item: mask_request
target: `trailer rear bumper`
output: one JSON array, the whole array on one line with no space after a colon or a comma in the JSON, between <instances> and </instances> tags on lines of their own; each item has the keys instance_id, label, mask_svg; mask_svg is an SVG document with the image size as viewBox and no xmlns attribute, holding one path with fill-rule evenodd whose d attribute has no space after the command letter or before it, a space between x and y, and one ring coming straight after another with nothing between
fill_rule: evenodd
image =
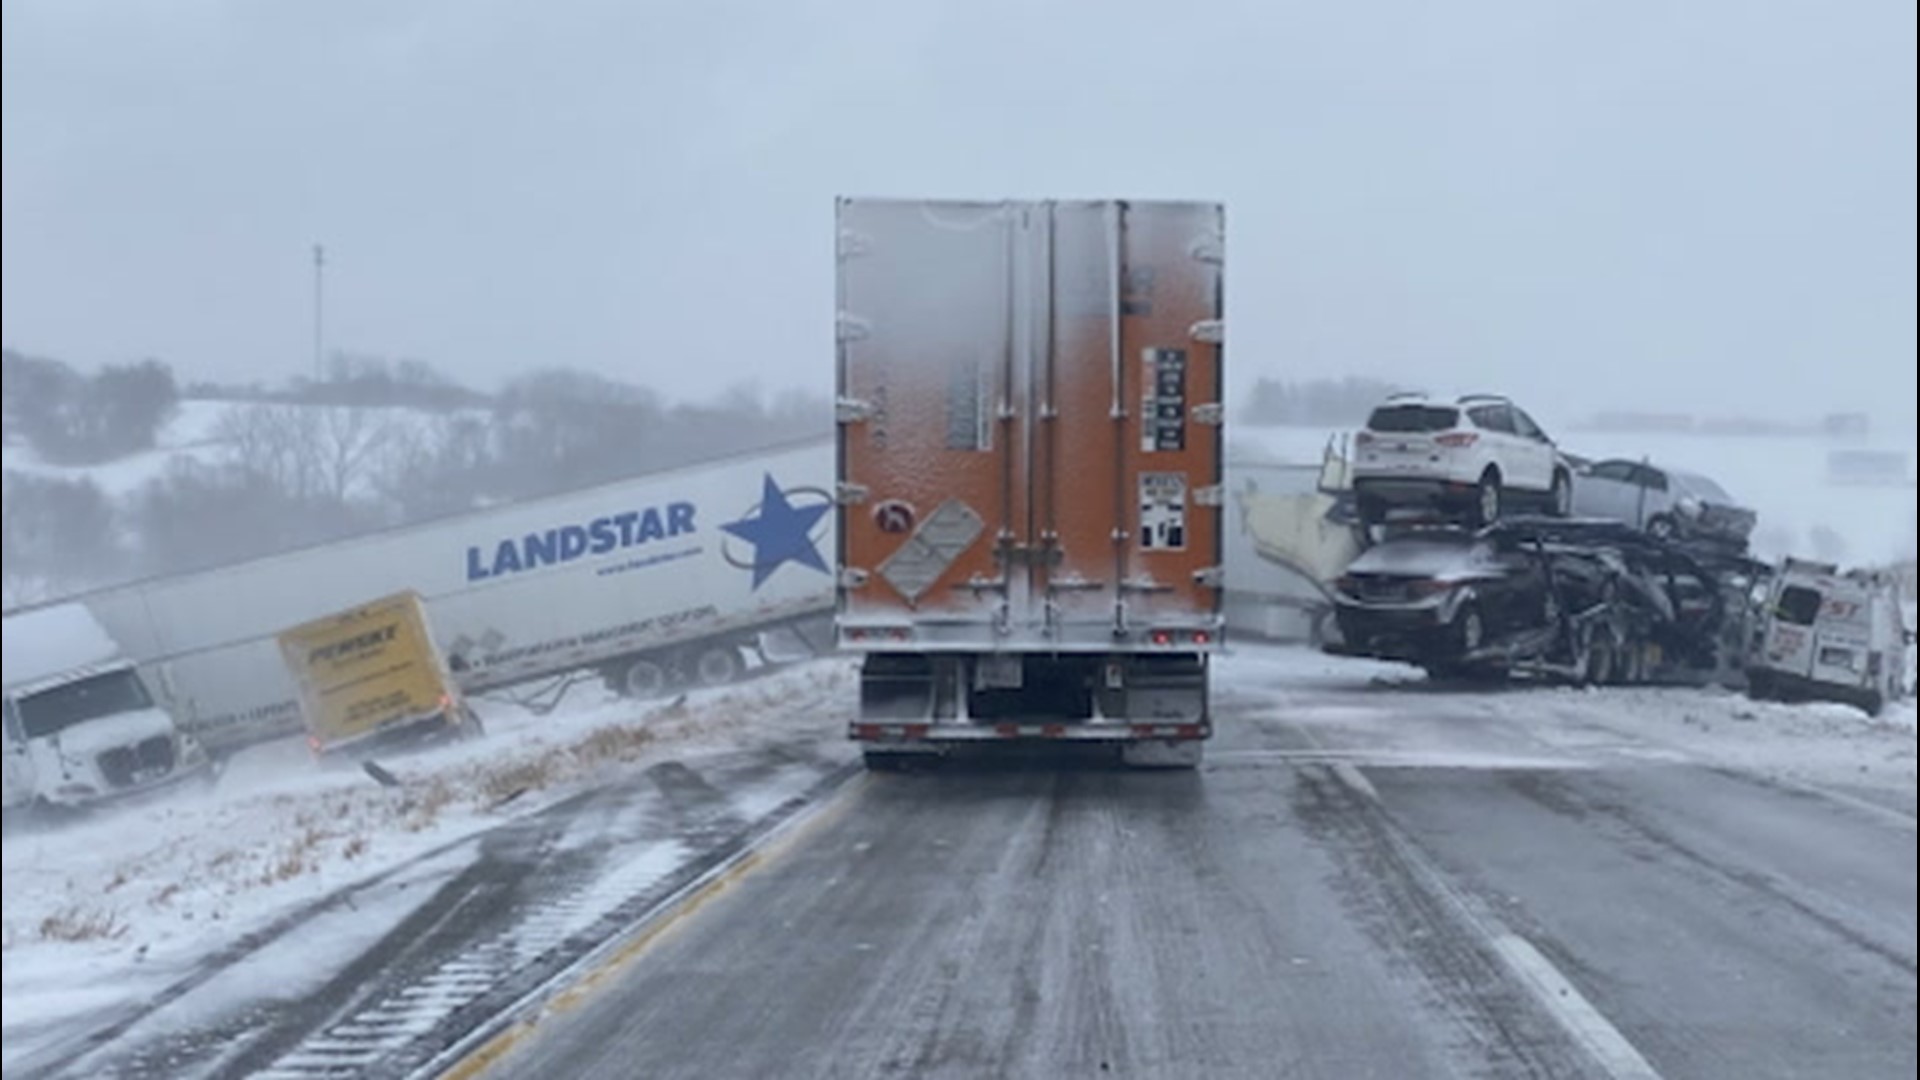
<instances>
[{"instance_id":1,"label":"trailer rear bumper","mask_svg":"<svg viewBox=\"0 0 1920 1080\"><path fill-rule=\"evenodd\" d=\"M1045 741L1091 743L1126 743L1154 740L1200 741L1212 737L1211 722L1033 723L998 722L974 724L858 721L849 725L849 737L856 741L883 746L888 744L923 745L1025 741Z\"/></svg>"}]
</instances>

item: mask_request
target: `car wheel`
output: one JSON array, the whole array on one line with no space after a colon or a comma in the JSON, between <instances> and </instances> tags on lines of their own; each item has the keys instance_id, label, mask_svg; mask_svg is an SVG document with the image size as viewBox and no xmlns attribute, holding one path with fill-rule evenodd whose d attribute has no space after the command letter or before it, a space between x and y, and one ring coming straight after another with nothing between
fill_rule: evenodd
<instances>
[{"instance_id":1,"label":"car wheel","mask_svg":"<svg viewBox=\"0 0 1920 1080\"><path fill-rule=\"evenodd\" d=\"M1476 492L1475 511L1476 524L1482 526L1490 525L1499 519L1502 511L1502 494L1500 473L1490 468L1482 475Z\"/></svg>"},{"instance_id":2,"label":"car wheel","mask_svg":"<svg viewBox=\"0 0 1920 1080\"><path fill-rule=\"evenodd\" d=\"M1563 518L1570 517L1572 513L1572 494L1570 477L1565 471L1555 471L1551 488L1550 512L1553 516Z\"/></svg>"},{"instance_id":3,"label":"car wheel","mask_svg":"<svg viewBox=\"0 0 1920 1080\"><path fill-rule=\"evenodd\" d=\"M1475 605L1469 604L1463 607L1457 617L1456 643L1463 657L1484 645L1484 623Z\"/></svg>"},{"instance_id":4,"label":"car wheel","mask_svg":"<svg viewBox=\"0 0 1920 1080\"><path fill-rule=\"evenodd\" d=\"M1676 532L1676 523L1670 515L1660 514L1650 519L1646 526L1646 532L1655 539L1666 540L1672 539Z\"/></svg>"}]
</instances>

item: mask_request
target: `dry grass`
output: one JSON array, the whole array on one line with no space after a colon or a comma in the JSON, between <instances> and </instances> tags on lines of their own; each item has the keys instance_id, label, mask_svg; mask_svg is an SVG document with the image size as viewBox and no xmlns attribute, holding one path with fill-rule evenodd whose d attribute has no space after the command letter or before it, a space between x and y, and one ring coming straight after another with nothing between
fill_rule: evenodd
<instances>
[{"instance_id":1,"label":"dry grass","mask_svg":"<svg viewBox=\"0 0 1920 1080\"><path fill-rule=\"evenodd\" d=\"M454 800L455 792L445 779L437 778L416 793L410 796L401 803L401 809L404 815L403 827L412 832L419 832L432 827L437 823L441 812Z\"/></svg>"},{"instance_id":2,"label":"dry grass","mask_svg":"<svg viewBox=\"0 0 1920 1080\"><path fill-rule=\"evenodd\" d=\"M125 936L130 928L114 912L72 906L49 914L40 921L38 929L40 940L73 943L101 940L116 940Z\"/></svg>"},{"instance_id":3,"label":"dry grass","mask_svg":"<svg viewBox=\"0 0 1920 1080\"><path fill-rule=\"evenodd\" d=\"M362 855L369 849L369 842L364 835L352 837L343 847L340 853L344 859L352 860Z\"/></svg>"}]
</instances>

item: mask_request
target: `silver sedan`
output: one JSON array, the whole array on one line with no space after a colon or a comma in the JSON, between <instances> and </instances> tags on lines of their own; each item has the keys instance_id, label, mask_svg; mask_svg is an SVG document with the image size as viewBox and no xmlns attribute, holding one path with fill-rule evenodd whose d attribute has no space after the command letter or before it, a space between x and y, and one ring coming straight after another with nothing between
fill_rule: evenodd
<instances>
[{"instance_id":1,"label":"silver sedan","mask_svg":"<svg viewBox=\"0 0 1920 1080\"><path fill-rule=\"evenodd\" d=\"M1623 521L1656 537L1711 540L1745 546L1757 522L1754 511L1742 505L1712 480L1697 474L1624 459L1610 459L1583 464L1577 471L1573 494L1573 509L1576 516L1608 518Z\"/></svg>"}]
</instances>

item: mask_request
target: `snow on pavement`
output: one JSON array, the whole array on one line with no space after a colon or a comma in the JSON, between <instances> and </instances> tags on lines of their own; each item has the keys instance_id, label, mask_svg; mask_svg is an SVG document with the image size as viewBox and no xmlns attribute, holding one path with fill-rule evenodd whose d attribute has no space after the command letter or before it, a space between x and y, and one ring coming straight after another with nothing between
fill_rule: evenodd
<instances>
[{"instance_id":1,"label":"snow on pavement","mask_svg":"<svg viewBox=\"0 0 1920 1080\"><path fill-rule=\"evenodd\" d=\"M1564 767L1623 758L1695 764L1739 771L1771 780L1863 793L1911 817L1916 807L1916 715L1913 697L1892 703L1877 718L1843 704L1758 702L1721 687L1575 687L1517 684L1500 690L1468 692L1433 687L1416 667L1333 656L1296 646L1240 646L1220 661L1217 675L1224 700L1239 699L1302 730L1326 751L1354 750L1359 758L1482 766L1537 764L1539 758L1558 757Z\"/></svg>"},{"instance_id":2,"label":"snow on pavement","mask_svg":"<svg viewBox=\"0 0 1920 1080\"><path fill-rule=\"evenodd\" d=\"M488 698L475 701L489 735L382 760L404 785L383 788L352 764L315 764L296 739L257 747L235 758L212 791L179 791L81 819L10 831L4 846L3 983L5 1015L0 1064L8 1065L103 1011L144 1000L192 970L197 963L341 890L397 869L420 884L456 873L476 855L476 834L596 785L619 782L666 758L756 745L828 743L851 758L831 704L850 693L848 663L820 660L723 689L692 693L674 703L645 706L615 698L593 682L547 716ZM303 946L278 944L254 963L273 967L276 992L290 970L316 980L356 955L351 942L377 939L433 893L431 888L383 889L380 910L322 919L355 927L351 937L302 935ZM782 790L737 792L746 805L778 805L792 780L774 776L765 784Z\"/></svg>"}]
</instances>

